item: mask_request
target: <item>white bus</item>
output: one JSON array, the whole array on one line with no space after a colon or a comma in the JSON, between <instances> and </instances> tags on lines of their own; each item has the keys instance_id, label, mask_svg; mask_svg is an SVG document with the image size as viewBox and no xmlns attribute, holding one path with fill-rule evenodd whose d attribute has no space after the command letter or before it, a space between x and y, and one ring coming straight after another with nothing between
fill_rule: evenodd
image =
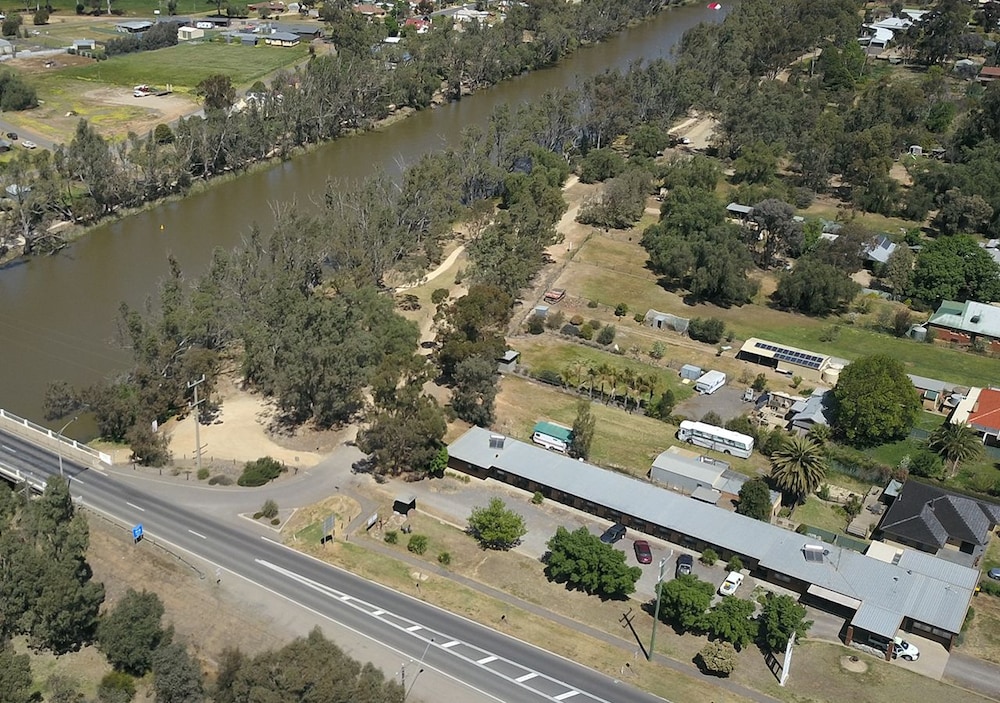
<instances>
[{"instance_id":1,"label":"white bus","mask_svg":"<svg viewBox=\"0 0 1000 703\"><path fill-rule=\"evenodd\" d=\"M742 458L750 458L754 444L754 439L747 435L699 422L685 421L681 422L677 436L678 440Z\"/></svg>"}]
</instances>

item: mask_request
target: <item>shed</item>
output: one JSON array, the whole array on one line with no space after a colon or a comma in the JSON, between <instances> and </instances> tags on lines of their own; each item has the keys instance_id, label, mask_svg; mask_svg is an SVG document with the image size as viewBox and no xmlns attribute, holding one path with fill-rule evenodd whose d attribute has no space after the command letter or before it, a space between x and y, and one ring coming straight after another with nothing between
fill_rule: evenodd
<instances>
[{"instance_id":1,"label":"shed","mask_svg":"<svg viewBox=\"0 0 1000 703\"><path fill-rule=\"evenodd\" d=\"M690 364L684 364L680 370L680 378L685 379L695 381L703 375L703 371L700 367Z\"/></svg>"},{"instance_id":2,"label":"shed","mask_svg":"<svg viewBox=\"0 0 1000 703\"><path fill-rule=\"evenodd\" d=\"M301 39L297 34L286 32L274 32L264 37L265 44L273 46L290 47L296 46L300 43Z\"/></svg>"},{"instance_id":3,"label":"shed","mask_svg":"<svg viewBox=\"0 0 1000 703\"><path fill-rule=\"evenodd\" d=\"M644 320L645 324L655 329L666 330L673 330L683 335L687 331L689 324L689 320L669 313L664 313L650 308L645 315Z\"/></svg>"},{"instance_id":4,"label":"shed","mask_svg":"<svg viewBox=\"0 0 1000 703\"><path fill-rule=\"evenodd\" d=\"M545 318L549 310L549 306L543 305L538 305L534 308L533 315L540 318Z\"/></svg>"},{"instance_id":5,"label":"shed","mask_svg":"<svg viewBox=\"0 0 1000 703\"><path fill-rule=\"evenodd\" d=\"M416 497L412 494L406 493L408 494L400 494L395 497L393 504L393 511L402 515L407 515L409 511L415 509L416 505Z\"/></svg>"},{"instance_id":6,"label":"shed","mask_svg":"<svg viewBox=\"0 0 1000 703\"><path fill-rule=\"evenodd\" d=\"M137 20L135 21L127 21L116 24L115 28L117 32L135 34L145 32L153 26L153 22L146 20Z\"/></svg>"},{"instance_id":7,"label":"shed","mask_svg":"<svg viewBox=\"0 0 1000 703\"><path fill-rule=\"evenodd\" d=\"M72 42L72 49L77 52L86 51L92 51L96 50L96 40L92 39L77 39Z\"/></svg>"},{"instance_id":8,"label":"shed","mask_svg":"<svg viewBox=\"0 0 1000 703\"><path fill-rule=\"evenodd\" d=\"M204 38L205 34L204 29L193 27L183 26L178 28L178 41L187 41Z\"/></svg>"},{"instance_id":9,"label":"shed","mask_svg":"<svg viewBox=\"0 0 1000 703\"><path fill-rule=\"evenodd\" d=\"M519 352L515 350L507 350L502 357L497 360L498 366L498 372L503 373L512 373L516 371L517 365L517 361L519 357Z\"/></svg>"},{"instance_id":10,"label":"shed","mask_svg":"<svg viewBox=\"0 0 1000 703\"><path fill-rule=\"evenodd\" d=\"M14 47L12 43L8 40L4 39L0 39L0 55L9 55L14 53Z\"/></svg>"}]
</instances>

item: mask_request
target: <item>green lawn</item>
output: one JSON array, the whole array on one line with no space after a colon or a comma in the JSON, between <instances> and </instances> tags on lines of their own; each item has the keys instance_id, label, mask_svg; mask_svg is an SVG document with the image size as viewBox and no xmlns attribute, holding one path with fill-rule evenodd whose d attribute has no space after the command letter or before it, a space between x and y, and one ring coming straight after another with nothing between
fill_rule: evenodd
<instances>
[{"instance_id":1,"label":"green lawn","mask_svg":"<svg viewBox=\"0 0 1000 703\"><path fill-rule=\"evenodd\" d=\"M791 517L794 521L840 534L845 534L846 518L837 508L836 504L824 502L815 496L809 496L804 504L796 507Z\"/></svg>"},{"instance_id":2,"label":"green lawn","mask_svg":"<svg viewBox=\"0 0 1000 703\"><path fill-rule=\"evenodd\" d=\"M159 86L173 85L175 89L192 89L206 77L221 73L229 76L235 85L248 84L278 69L289 66L308 55L308 48L304 45L288 48L263 46L251 47L209 42L205 43L188 43L150 52L142 52L118 56L86 66L69 68L60 72L61 76L125 86L131 86L144 83Z\"/></svg>"}]
</instances>

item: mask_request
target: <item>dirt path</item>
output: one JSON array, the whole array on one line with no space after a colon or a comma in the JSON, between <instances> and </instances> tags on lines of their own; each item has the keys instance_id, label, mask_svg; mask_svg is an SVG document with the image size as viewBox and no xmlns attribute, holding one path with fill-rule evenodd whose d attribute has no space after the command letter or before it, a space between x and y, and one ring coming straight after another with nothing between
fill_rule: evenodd
<instances>
[{"instance_id":1,"label":"dirt path","mask_svg":"<svg viewBox=\"0 0 1000 703\"><path fill-rule=\"evenodd\" d=\"M459 256L465 251L465 245L460 245L435 269L416 282L400 286L397 290L406 290L424 285L434 280L439 277L454 265Z\"/></svg>"}]
</instances>

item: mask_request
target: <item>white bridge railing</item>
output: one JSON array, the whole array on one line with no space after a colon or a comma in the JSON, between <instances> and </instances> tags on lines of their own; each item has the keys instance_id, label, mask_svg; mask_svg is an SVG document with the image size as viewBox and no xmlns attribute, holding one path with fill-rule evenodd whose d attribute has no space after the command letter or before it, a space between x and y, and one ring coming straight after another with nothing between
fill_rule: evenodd
<instances>
[{"instance_id":1,"label":"white bridge railing","mask_svg":"<svg viewBox=\"0 0 1000 703\"><path fill-rule=\"evenodd\" d=\"M0 426L6 427L22 436L32 440L41 439L40 435L45 437L49 442L58 442L61 446L60 451L73 451L90 460L95 460L110 466L113 462L110 455L92 448L75 440L60 435L56 432L0 408Z\"/></svg>"}]
</instances>

